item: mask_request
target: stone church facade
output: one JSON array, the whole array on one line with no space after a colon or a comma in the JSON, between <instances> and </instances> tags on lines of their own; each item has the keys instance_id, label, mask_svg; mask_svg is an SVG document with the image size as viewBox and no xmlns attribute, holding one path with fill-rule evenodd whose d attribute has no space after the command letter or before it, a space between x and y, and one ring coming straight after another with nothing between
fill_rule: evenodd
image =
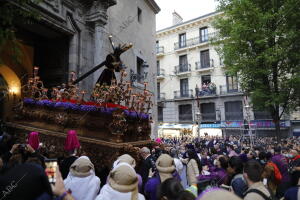
<instances>
[{"instance_id":1,"label":"stone church facade","mask_svg":"<svg viewBox=\"0 0 300 200\"><path fill-rule=\"evenodd\" d=\"M77 76L82 75L103 61L108 53L113 53L108 41L108 37L111 32L118 36L113 38L117 44L122 43L132 42L131 38L140 38L135 36L135 31L123 31L124 36L113 28L118 27L128 28L122 17L122 13L127 14L122 8L134 8L135 11L140 13L139 7L143 8L143 15L148 14L151 18L151 22L147 24L148 16L144 16L144 27L149 27L151 37L144 46L138 47L139 40L133 41L136 45L135 52L144 53L143 59L147 62L150 67L148 73L156 74L150 70L156 70L155 63L156 59L155 52L155 14L160 10L154 0L135 1L99 0L45 0L40 3L28 5L27 9L31 9L37 11L41 18L29 24L24 24L20 22L16 21L16 35L21 47L21 62L17 64L12 61L7 52L1 52L0 56L3 62L0 67L0 85L0 89L8 87L2 95L7 97L1 98L0 105L2 112L0 118L4 119L9 115L11 108L13 99L19 99L21 96L21 85L32 75L34 66L39 66L39 75L44 82L45 87L49 88L57 86L67 82L71 71L76 72ZM84 90L89 94L93 89L95 82L98 80L101 70L99 70L93 75L91 75L79 83L79 87ZM129 55L122 55L122 58L128 66L127 73L137 73L136 65L127 62L132 59L137 59ZM154 91L156 81L149 81L152 85L149 87ZM118 19L109 21L109 13L111 14L111 18ZM13 87L15 92L9 92ZM113 9L108 12L109 7ZM137 3L141 5L136 7ZM145 34L143 31L139 34ZM132 24L136 22L129 22Z\"/></svg>"}]
</instances>

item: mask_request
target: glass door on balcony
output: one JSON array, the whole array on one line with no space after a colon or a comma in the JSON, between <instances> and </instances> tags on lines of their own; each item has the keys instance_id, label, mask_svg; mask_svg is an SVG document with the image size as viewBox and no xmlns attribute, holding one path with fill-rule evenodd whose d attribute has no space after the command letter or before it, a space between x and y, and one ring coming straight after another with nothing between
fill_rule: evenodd
<instances>
[{"instance_id":1,"label":"glass door on balcony","mask_svg":"<svg viewBox=\"0 0 300 200\"><path fill-rule=\"evenodd\" d=\"M206 27L202 28L200 28L200 42L202 43L203 42L207 42L208 40L208 28Z\"/></svg>"},{"instance_id":2,"label":"glass door on balcony","mask_svg":"<svg viewBox=\"0 0 300 200\"><path fill-rule=\"evenodd\" d=\"M228 120L243 120L243 106L242 101L233 101L231 102L225 102L225 119Z\"/></svg>"},{"instance_id":3,"label":"glass door on balcony","mask_svg":"<svg viewBox=\"0 0 300 200\"><path fill-rule=\"evenodd\" d=\"M205 50L200 52L200 56L201 68L206 68L210 67L210 61L209 50Z\"/></svg>"},{"instance_id":4,"label":"glass door on balcony","mask_svg":"<svg viewBox=\"0 0 300 200\"><path fill-rule=\"evenodd\" d=\"M181 33L183 34L179 34L179 48L187 47L186 46L186 33Z\"/></svg>"},{"instance_id":5,"label":"glass door on balcony","mask_svg":"<svg viewBox=\"0 0 300 200\"><path fill-rule=\"evenodd\" d=\"M189 90L188 79L180 79L180 96L183 97L188 97L189 95Z\"/></svg>"},{"instance_id":6,"label":"glass door on balcony","mask_svg":"<svg viewBox=\"0 0 300 200\"><path fill-rule=\"evenodd\" d=\"M186 104L188 105L180 105L178 106L179 112L179 121L187 122L191 122L193 121L192 110L192 105L190 104Z\"/></svg>"},{"instance_id":7,"label":"glass door on balcony","mask_svg":"<svg viewBox=\"0 0 300 200\"><path fill-rule=\"evenodd\" d=\"M158 107L158 121L161 122L163 121L163 107L159 106Z\"/></svg>"},{"instance_id":8,"label":"glass door on balcony","mask_svg":"<svg viewBox=\"0 0 300 200\"><path fill-rule=\"evenodd\" d=\"M180 56L179 57L179 70L180 74L182 72L187 72L188 70L188 64L187 55L182 55Z\"/></svg>"},{"instance_id":9,"label":"glass door on balcony","mask_svg":"<svg viewBox=\"0 0 300 200\"><path fill-rule=\"evenodd\" d=\"M160 62L161 61L157 60L157 75L160 76L161 75L160 72Z\"/></svg>"},{"instance_id":10,"label":"glass door on balcony","mask_svg":"<svg viewBox=\"0 0 300 200\"><path fill-rule=\"evenodd\" d=\"M226 76L227 88L227 92L229 93L233 92L237 92L238 90L238 83L237 76Z\"/></svg>"},{"instance_id":11,"label":"glass door on balcony","mask_svg":"<svg viewBox=\"0 0 300 200\"><path fill-rule=\"evenodd\" d=\"M160 96L160 82L157 82L157 91L158 99L162 98Z\"/></svg>"},{"instance_id":12,"label":"glass door on balcony","mask_svg":"<svg viewBox=\"0 0 300 200\"><path fill-rule=\"evenodd\" d=\"M202 121L207 122L216 121L216 116L215 103L204 103L202 104L201 105L201 111L202 117Z\"/></svg>"}]
</instances>

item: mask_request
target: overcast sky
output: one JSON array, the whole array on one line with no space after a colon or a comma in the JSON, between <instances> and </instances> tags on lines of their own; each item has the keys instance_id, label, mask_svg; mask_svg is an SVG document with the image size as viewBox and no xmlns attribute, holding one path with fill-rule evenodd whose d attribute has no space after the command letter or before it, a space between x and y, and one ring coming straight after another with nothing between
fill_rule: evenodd
<instances>
[{"instance_id":1,"label":"overcast sky","mask_svg":"<svg viewBox=\"0 0 300 200\"><path fill-rule=\"evenodd\" d=\"M157 3L161 9L161 10L156 16L156 30L159 30L167 27L172 26L172 13L174 10L179 14L180 14L184 21L186 21L206 14L212 12L214 12L216 8L217 2L216 0L156 0Z\"/></svg>"}]
</instances>

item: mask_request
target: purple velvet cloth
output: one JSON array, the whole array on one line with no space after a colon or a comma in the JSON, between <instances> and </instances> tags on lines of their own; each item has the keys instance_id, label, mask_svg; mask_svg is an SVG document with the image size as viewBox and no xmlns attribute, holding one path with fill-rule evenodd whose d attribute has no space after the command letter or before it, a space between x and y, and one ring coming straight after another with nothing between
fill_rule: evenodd
<instances>
[{"instance_id":1,"label":"purple velvet cloth","mask_svg":"<svg viewBox=\"0 0 300 200\"><path fill-rule=\"evenodd\" d=\"M280 154L277 154L272 157L271 161L276 164L278 168L281 173L282 177L282 182L289 182L290 180L290 179L288 171L288 162L287 158L284 157L284 156Z\"/></svg>"},{"instance_id":2,"label":"purple velvet cloth","mask_svg":"<svg viewBox=\"0 0 300 200\"><path fill-rule=\"evenodd\" d=\"M157 176L155 177L154 177L148 180L145 186L145 196L148 197L149 200L156 200L156 196L157 188L160 184L161 182L159 177Z\"/></svg>"},{"instance_id":3,"label":"purple velvet cloth","mask_svg":"<svg viewBox=\"0 0 300 200\"><path fill-rule=\"evenodd\" d=\"M158 187L161 183L160 177L158 175L154 177L153 177L147 181L146 185L145 186L145 196L146 196L148 200L156 200L157 198L157 189ZM172 174L173 176L173 177L177 179L180 183L181 180L179 175L176 171Z\"/></svg>"},{"instance_id":4,"label":"purple velvet cloth","mask_svg":"<svg viewBox=\"0 0 300 200\"><path fill-rule=\"evenodd\" d=\"M209 175L199 175L198 178L199 181L206 180L214 180L212 179L216 180L216 181L218 185L225 184L226 184L228 179L228 175L225 169L221 168L214 168L211 172L210 170L211 174Z\"/></svg>"}]
</instances>

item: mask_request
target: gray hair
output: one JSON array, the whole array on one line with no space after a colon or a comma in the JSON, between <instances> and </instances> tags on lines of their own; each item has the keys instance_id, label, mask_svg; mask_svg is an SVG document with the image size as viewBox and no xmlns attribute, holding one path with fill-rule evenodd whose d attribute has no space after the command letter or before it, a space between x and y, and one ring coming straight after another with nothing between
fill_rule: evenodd
<instances>
[{"instance_id":1,"label":"gray hair","mask_svg":"<svg viewBox=\"0 0 300 200\"><path fill-rule=\"evenodd\" d=\"M150 149L146 147L144 147L140 149L140 153L143 153L150 154Z\"/></svg>"}]
</instances>

